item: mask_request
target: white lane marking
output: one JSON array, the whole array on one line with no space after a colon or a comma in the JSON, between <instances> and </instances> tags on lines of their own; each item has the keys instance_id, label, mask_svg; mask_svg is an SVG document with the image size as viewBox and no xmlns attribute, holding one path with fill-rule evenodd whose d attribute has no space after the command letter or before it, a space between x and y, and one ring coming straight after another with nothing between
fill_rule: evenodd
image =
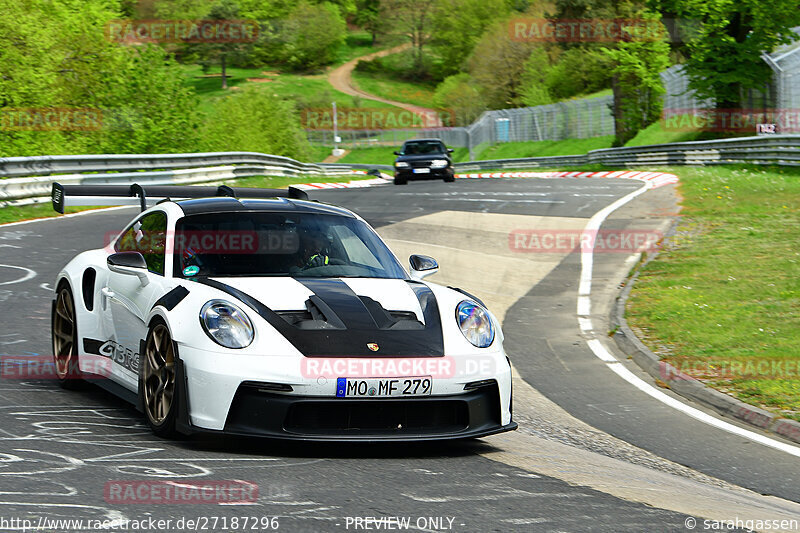
<instances>
[{"instance_id":1,"label":"white lane marking","mask_svg":"<svg viewBox=\"0 0 800 533\"><path fill-rule=\"evenodd\" d=\"M53 291L52 287L50 287L49 283L46 282L41 284L40 283L39 287L45 290L53 292L51 291Z\"/></svg>"},{"instance_id":2,"label":"white lane marking","mask_svg":"<svg viewBox=\"0 0 800 533\"><path fill-rule=\"evenodd\" d=\"M617 364L608 364L609 368L618 375L646 394L667 405L688 415L693 418L722 430L744 437L769 447L800 457L800 448L795 446L780 442L766 436L734 425L707 414L695 408L689 406L653 387L636 376L617 361Z\"/></svg>"},{"instance_id":3,"label":"white lane marking","mask_svg":"<svg viewBox=\"0 0 800 533\"><path fill-rule=\"evenodd\" d=\"M593 338L586 343L597 357L606 363L607 367L623 379L641 391L655 399L697 420L727 432L795 456L800 457L800 447L784 443L717 418L684 403L655 388L632 373L597 339ZM591 312L591 304L590 300L593 264L593 249L581 253L581 270L578 303L579 322L581 317L588 318ZM643 187L621 198L595 214L586 225L585 232L597 231L603 222L612 212L648 190L649 186L646 183Z\"/></svg>"},{"instance_id":4,"label":"white lane marking","mask_svg":"<svg viewBox=\"0 0 800 533\"><path fill-rule=\"evenodd\" d=\"M9 268L22 270L26 272L26 274L19 278L15 280L5 282L1 282L0 285L8 285L12 284L21 283L30 279L34 278L37 274L35 271L28 268L19 266L11 265L0 264L0 268Z\"/></svg>"}]
</instances>

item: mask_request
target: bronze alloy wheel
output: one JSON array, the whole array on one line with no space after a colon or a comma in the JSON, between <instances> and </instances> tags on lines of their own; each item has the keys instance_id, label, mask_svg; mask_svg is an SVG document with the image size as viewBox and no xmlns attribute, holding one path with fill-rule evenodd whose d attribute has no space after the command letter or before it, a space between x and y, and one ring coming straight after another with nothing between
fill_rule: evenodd
<instances>
[{"instance_id":1,"label":"bronze alloy wheel","mask_svg":"<svg viewBox=\"0 0 800 533\"><path fill-rule=\"evenodd\" d=\"M75 345L76 331L75 308L71 291L66 287L60 289L57 295L52 322L52 333L54 360L56 375L63 384L72 379L80 376L77 367L76 347Z\"/></svg>"},{"instance_id":2,"label":"bronze alloy wheel","mask_svg":"<svg viewBox=\"0 0 800 533\"><path fill-rule=\"evenodd\" d=\"M175 376L175 356L173 343L168 328L163 323L157 323L152 328L146 342L142 373L144 404L145 411L150 422L154 426L160 426L165 424L170 416L173 402L176 381Z\"/></svg>"}]
</instances>

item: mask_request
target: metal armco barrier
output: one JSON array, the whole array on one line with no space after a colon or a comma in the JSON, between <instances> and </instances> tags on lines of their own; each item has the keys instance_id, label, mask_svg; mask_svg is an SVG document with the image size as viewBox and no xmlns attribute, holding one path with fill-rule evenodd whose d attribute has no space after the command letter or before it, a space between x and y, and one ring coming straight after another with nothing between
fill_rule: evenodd
<instances>
[{"instance_id":1,"label":"metal armco barrier","mask_svg":"<svg viewBox=\"0 0 800 533\"><path fill-rule=\"evenodd\" d=\"M8 202L28 203L24 200L49 197L53 181L65 184L128 184L136 182L142 184L188 184L227 180L258 175L281 176L325 176L348 175L354 172L350 167L338 165L333 168L326 168L318 165L301 163L287 158L262 154L231 153L227 154L189 154L129 156L74 156L15 158L0 159L0 177L6 172L19 176L27 172L35 176L0 179L0 204ZM177 169L133 172L126 171L139 165L162 168L170 161L177 161ZM227 161L235 161L241 164L196 168L182 168L201 163L208 165L210 161L224 161L227 155L233 156ZM107 172L97 173L62 173L77 169L81 157L86 157L82 170L92 172L86 168L101 168ZM44 167L49 175L41 175ZM127 170L120 172L108 172L112 170ZM179 156L186 156L186 160L180 160Z\"/></svg>"},{"instance_id":2,"label":"metal armco barrier","mask_svg":"<svg viewBox=\"0 0 800 533\"><path fill-rule=\"evenodd\" d=\"M310 164L279 156L248 152L223 152L217 153L48 156L0 158L0 203L47 196L54 181L70 184L90 183L99 184L141 183L160 184L197 183L260 175L304 176L311 175L345 175L357 169L391 172L391 165L347 164ZM535 168L557 168L596 165L612 167L731 164L748 164L800 166L800 135L777 135L706 141L700 141L595 150L583 155L558 156L489 160L454 164L456 171L466 171Z\"/></svg>"}]
</instances>

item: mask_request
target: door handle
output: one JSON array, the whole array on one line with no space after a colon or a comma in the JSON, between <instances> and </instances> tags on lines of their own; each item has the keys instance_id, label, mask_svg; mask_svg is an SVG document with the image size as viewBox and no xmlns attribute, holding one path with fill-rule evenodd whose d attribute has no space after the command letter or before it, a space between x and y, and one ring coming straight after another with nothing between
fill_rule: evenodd
<instances>
[{"instance_id":1,"label":"door handle","mask_svg":"<svg viewBox=\"0 0 800 533\"><path fill-rule=\"evenodd\" d=\"M107 310L107 303L108 299L113 298L115 294L114 293L111 289L107 287L103 287L101 290L102 300L102 304L103 310Z\"/></svg>"}]
</instances>

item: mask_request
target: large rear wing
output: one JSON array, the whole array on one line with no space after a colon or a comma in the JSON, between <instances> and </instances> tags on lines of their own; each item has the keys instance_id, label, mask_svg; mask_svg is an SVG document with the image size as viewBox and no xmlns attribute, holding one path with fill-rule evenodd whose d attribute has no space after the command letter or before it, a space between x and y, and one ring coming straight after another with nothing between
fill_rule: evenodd
<instances>
[{"instance_id":1,"label":"large rear wing","mask_svg":"<svg viewBox=\"0 0 800 533\"><path fill-rule=\"evenodd\" d=\"M306 192L291 186L285 189L250 188L222 186L138 185L65 185L53 183L51 198L54 210L63 214L66 207L77 206L140 206L142 211L163 200L179 200L183 199L217 197L250 198L273 198L278 197L305 200L309 200Z\"/></svg>"}]
</instances>

